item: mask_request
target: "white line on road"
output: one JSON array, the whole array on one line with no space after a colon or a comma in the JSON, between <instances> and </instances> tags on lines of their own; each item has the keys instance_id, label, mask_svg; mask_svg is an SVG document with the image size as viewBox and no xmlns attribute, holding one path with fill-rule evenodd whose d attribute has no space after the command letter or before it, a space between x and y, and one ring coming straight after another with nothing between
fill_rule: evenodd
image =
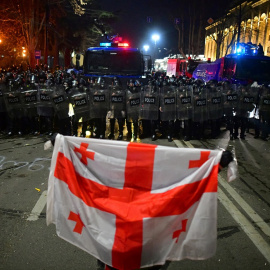
<instances>
[{"instance_id":1,"label":"white line on road","mask_svg":"<svg viewBox=\"0 0 270 270\"><path fill-rule=\"evenodd\" d=\"M34 207L32 211L27 219L29 221L34 221L38 220L40 214L44 208L46 204L47 198L47 190L45 190L41 195L39 199Z\"/></svg>"},{"instance_id":2,"label":"white line on road","mask_svg":"<svg viewBox=\"0 0 270 270\"><path fill-rule=\"evenodd\" d=\"M270 247L266 241L263 238L256 230L253 226L247 219L236 207L229 199L221 189L219 189L218 194L218 198L219 200L235 220L241 227L243 230L259 250L269 263L270 263Z\"/></svg>"},{"instance_id":3,"label":"white line on road","mask_svg":"<svg viewBox=\"0 0 270 270\"><path fill-rule=\"evenodd\" d=\"M173 140L177 147L180 148L184 148L185 146L181 141L177 140Z\"/></svg>"},{"instance_id":4,"label":"white line on road","mask_svg":"<svg viewBox=\"0 0 270 270\"><path fill-rule=\"evenodd\" d=\"M264 222L264 221L250 206L233 188L230 184L229 184L221 177L219 177L219 185L220 183L234 199L242 208L263 232L269 237L270 237L270 228L268 224Z\"/></svg>"},{"instance_id":5,"label":"white line on road","mask_svg":"<svg viewBox=\"0 0 270 270\"><path fill-rule=\"evenodd\" d=\"M194 148L194 147L189 141L185 141L185 144L190 148Z\"/></svg>"}]
</instances>

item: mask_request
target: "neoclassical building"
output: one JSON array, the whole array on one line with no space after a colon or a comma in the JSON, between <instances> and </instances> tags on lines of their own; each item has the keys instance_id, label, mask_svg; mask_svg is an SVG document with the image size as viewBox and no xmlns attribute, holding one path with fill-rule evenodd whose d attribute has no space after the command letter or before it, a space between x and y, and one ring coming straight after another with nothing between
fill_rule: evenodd
<instances>
[{"instance_id":1,"label":"neoclassical building","mask_svg":"<svg viewBox=\"0 0 270 270\"><path fill-rule=\"evenodd\" d=\"M256 0L254 1L243 1L241 5L241 26L239 42L242 43L246 43L250 42L257 45L260 43L263 47L265 56L270 56L270 0ZM239 22L236 20L232 20L232 26L228 24L229 20L225 23L222 19L215 22L206 28L205 46L204 53L206 59L210 58L212 61L216 60L216 55L217 45L216 41L218 33L222 33L223 38L220 47L220 57L224 56L227 54L232 53L235 48L237 41L238 30L239 26ZM239 14L240 10L239 6L231 10L230 10L229 14L234 14L236 18ZM233 38L232 46L229 46L232 40Z\"/></svg>"}]
</instances>

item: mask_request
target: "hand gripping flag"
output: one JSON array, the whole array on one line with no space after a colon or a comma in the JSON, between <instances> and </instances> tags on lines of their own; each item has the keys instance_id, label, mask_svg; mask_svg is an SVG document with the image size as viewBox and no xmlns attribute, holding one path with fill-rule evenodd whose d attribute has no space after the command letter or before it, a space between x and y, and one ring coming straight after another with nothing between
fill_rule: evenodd
<instances>
[{"instance_id":1,"label":"hand gripping flag","mask_svg":"<svg viewBox=\"0 0 270 270\"><path fill-rule=\"evenodd\" d=\"M109 265L121 270L130 270L165 263L166 260L181 260L185 258L197 260L207 259L215 254L217 234L217 189L218 167L222 152L218 150L209 150L167 147L138 143L68 137L57 135L54 148L49 179L47 206L47 224L55 223L58 236L73 244Z\"/></svg>"}]
</instances>

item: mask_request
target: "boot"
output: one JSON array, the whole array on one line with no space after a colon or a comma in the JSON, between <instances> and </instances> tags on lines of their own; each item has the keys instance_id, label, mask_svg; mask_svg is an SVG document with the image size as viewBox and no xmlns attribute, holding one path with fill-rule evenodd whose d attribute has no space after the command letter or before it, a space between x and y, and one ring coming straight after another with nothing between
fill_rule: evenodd
<instances>
[{"instance_id":1,"label":"boot","mask_svg":"<svg viewBox=\"0 0 270 270\"><path fill-rule=\"evenodd\" d=\"M123 133L119 133L117 140L123 140Z\"/></svg>"},{"instance_id":2,"label":"boot","mask_svg":"<svg viewBox=\"0 0 270 270\"><path fill-rule=\"evenodd\" d=\"M137 141L138 137L138 123L139 122L135 121L133 123L134 132L133 141Z\"/></svg>"},{"instance_id":3,"label":"boot","mask_svg":"<svg viewBox=\"0 0 270 270\"><path fill-rule=\"evenodd\" d=\"M131 122L127 122L127 132L128 130L127 135L127 140L130 140L132 137L132 131L131 126Z\"/></svg>"},{"instance_id":4,"label":"boot","mask_svg":"<svg viewBox=\"0 0 270 270\"><path fill-rule=\"evenodd\" d=\"M115 123L115 119L110 119L110 134L108 135L108 139L114 139L114 131Z\"/></svg>"}]
</instances>

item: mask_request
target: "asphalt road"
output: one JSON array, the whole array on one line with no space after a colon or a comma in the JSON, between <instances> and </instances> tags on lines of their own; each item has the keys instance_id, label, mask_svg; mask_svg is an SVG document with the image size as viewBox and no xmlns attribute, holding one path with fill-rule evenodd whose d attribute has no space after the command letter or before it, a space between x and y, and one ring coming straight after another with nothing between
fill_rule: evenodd
<instances>
[{"instance_id":1,"label":"asphalt road","mask_svg":"<svg viewBox=\"0 0 270 270\"><path fill-rule=\"evenodd\" d=\"M11 270L47 270L96 269L96 260L92 256L56 236L56 230L54 225L46 226L46 193L52 150L43 151L46 138L41 136L7 137L1 136L0 141L0 269ZM218 205L218 231L217 252L215 256L205 261L193 261L187 260L171 263L168 270L189 269L240 269L251 270L270 269L270 142L254 139L252 132L247 134L246 140L238 140L230 141L228 131L224 130L218 139L192 140L188 142L177 140L169 142L163 138L153 142L149 139L143 139L141 142L176 147L190 147L214 149L218 148L229 149L233 151L237 160L239 174L236 180L230 183L227 182L227 169L221 172L219 178Z\"/></svg>"}]
</instances>

